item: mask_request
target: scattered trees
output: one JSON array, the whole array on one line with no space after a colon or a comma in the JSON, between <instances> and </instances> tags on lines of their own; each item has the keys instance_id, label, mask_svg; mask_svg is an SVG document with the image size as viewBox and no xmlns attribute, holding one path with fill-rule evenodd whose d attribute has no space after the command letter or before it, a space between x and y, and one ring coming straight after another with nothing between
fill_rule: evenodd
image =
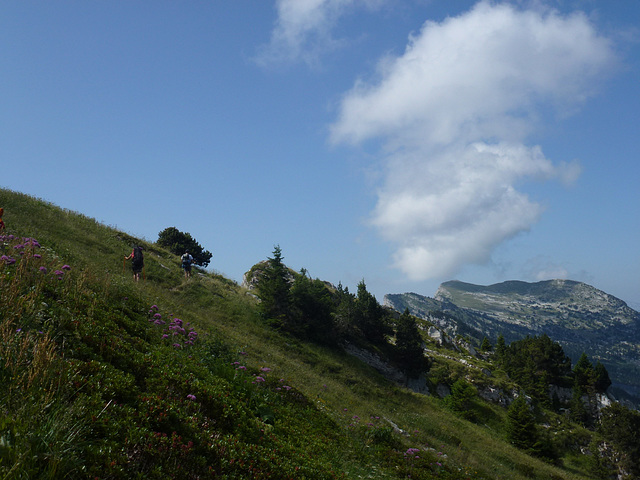
<instances>
[{"instance_id":1,"label":"scattered trees","mask_svg":"<svg viewBox=\"0 0 640 480\"><path fill-rule=\"evenodd\" d=\"M276 246L271 257L254 271L262 317L273 326L299 338L332 345L347 341L375 350L410 376L417 377L429 367L423 351L423 340L415 318L407 308L399 317L381 306L368 290L363 279L357 286L357 293L353 294L341 284L335 287L313 278L303 268L298 274L285 266L280 246ZM567 418L592 428L595 423L591 400L594 393L603 392L612 384L605 367L599 362L594 366L584 353L572 368L570 359L560 345L545 335L524 338L507 345L501 334L494 346L484 337L480 350L491 354L496 366L501 367L522 390L522 394L512 402L508 410L505 431L509 442L530 454L552 461L558 458L558 441L537 425L536 417L546 409L569 408ZM637 439L632 432L640 430L640 414L624 413L629 428L618 431L617 410L612 410L602 417L600 429L602 437L618 451L631 452L624 460L627 471L638 468L633 457L640 449ZM465 419L475 421L480 414L481 406L476 388L469 380L458 376L451 386L451 392L443 402L452 410ZM573 399L563 404L556 396L554 404L549 396L549 385L573 388ZM594 458L594 471L605 471L613 462L596 451Z\"/></svg>"},{"instance_id":2,"label":"scattered trees","mask_svg":"<svg viewBox=\"0 0 640 480\"><path fill-rule=\"evenodd\" d=\"M374 295L369 292L363 279L358 285L356 295L351 294L347 288L343 288L341 284L334 288L318 279L312 279L304 268L297 274L285 266L280 246L276 246L272 254L257 273L256 292L261 301L259 308L263 318L272 325L297 337L327 344L334 344L338 341L346 340L375 346L400 368L415 378L427 367L422 348L422 339L414 317L407 311L394 323L391 314L379 304ZM389 340L395 335L395 346Z\"/></svg>"}]
</instances>

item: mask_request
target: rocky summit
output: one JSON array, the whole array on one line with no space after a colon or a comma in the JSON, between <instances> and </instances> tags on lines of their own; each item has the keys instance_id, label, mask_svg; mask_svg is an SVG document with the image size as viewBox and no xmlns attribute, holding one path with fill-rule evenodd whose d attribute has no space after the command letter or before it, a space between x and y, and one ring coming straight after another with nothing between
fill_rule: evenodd
<instances>
[{"instance_id":1,"label":"rocky summit","mask_svg":"<svg viewBox=\"0 0 640 480\"><path fill-rule=\"evenodd\" d=\"M545 334L562 345L566 353L575 362L582 352L604 364L610 373L613 383L612 394L632 399L637 404L640 399L640 313L629 307L624 301L584 283L570 280L551 280L533 283L518 281L509 281L487 286L476 285L453 280L441 284L433 298L411 293L385 295L385 304L401 312L407 307L412 314L432 322L452 335L468 336L479 341L486 337L493 342L502 334L508 343L531 335Z\"/></svg>"}]
</instances>

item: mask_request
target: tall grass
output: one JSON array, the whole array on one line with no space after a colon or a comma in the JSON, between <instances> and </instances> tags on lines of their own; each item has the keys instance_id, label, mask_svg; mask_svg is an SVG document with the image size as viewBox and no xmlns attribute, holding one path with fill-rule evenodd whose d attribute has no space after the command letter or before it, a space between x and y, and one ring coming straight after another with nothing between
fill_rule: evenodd
<instances>
[{"instance_id":1,"label":"tall grass","mask_svg":"<svg viewBox=\"0 0 640 480\"><path fill-rule=\"evenodd\" d=\"M0 478L160 478L320 478L433 478L466 479L585 478L530 457L506 444L499 429L501 410L484 406L492 421L471 423L454 416L438 398L413 393L389 382L371 368L337 348L309 344L273 331L259 321L255 299L234 282L210 272L203 272L186 281L181 273L178 258L148 242L26 195L0 190L9 235L0 241L1 253L15 260L0 263ZM145 280L135 283L122 259L134 243L145 245ZM27 238L35 239L40 247L25 244Z\"/></svg>"}]
</instances>

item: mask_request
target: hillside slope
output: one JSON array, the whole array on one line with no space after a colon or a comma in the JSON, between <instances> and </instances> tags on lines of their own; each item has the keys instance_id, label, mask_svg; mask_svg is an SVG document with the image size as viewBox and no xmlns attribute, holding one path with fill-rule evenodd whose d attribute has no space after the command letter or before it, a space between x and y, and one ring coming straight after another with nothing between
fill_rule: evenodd
<instances>
[{"instance_id":1,"label":"hillside slope","mask_svg":"<svg viewBox=\"0 0 640 480\"><path fill-rule=\"evenodd\" d=\"M560 343L571 358L576 361L583 352L601 361L609 371L615 387L623 389L628 393L637 396L640 392L640 314L626 305L623 301L584 283L567 280L552 280L533 283L510 281L487 286L482 286L456 281L445 282L439 287L434 298L423 297L416 294L386 295L385 302L395 309L408 308L416 315L427 319L430 311L445 311L460 320L459 325L452 324L448 327L463 335L470 335L480 342L484 336L494 340L501 334L510 342L531 335L546 334Z\"/></svg>"},{"instance_id":2,"label":"hillside slope","mask_svg":"<svg viewBox=\"0 0 640 480\"><path fill-rule=\"evenodd\" d=\"M566 479L591 478L588 455L583 453L593 434L552 414L544 414L560 440L555 465L532 456L505 441L506 409L474 397L470 405L478 413L476 422L465 420L437 396L416 394L391 382L373 368L336 346L323 346L301 341L267 326L258 315L255 298L232 281L204 270L185 281L176 256L144 239L138 239L86 217L23 194L0 189L7 227L0 241L3 256L0 271L0 477L8 479L31 478L126 479L132 478L317 479L333 478ZM501 383L504 387L515 388L487 359L473 358L466 353L441 347L425 338L427 349L433 352L433 381L456 378ZM134 243L145 247L144 279L136 284L124 259Z\"/></svg>"}]
</instances>

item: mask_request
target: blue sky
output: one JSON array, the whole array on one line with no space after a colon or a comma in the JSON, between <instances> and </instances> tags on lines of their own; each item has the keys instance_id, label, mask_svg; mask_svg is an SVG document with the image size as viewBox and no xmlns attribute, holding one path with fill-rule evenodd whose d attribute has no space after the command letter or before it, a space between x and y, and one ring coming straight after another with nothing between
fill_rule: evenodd
<instances>
[{"instance_id":1,"label":"blue sky","mask_svg":"<svg viewBox=\"0 0 640 480\"><path fill-rule=\"evenodd\" d=\"M305 267L312 276L354 289L361 278L381 302L385 293L415 292L432 297L441 281L455 279L484 285L512 279L533 281L562 277L586 282L640 307L640 193L638 116L640 111L640 3L633 1L539 1L352 0L53 2L20 0L0 2L0 186L39 197L151 241L167 226L189 232L214 255L210 267L234 280L280 245L287 264L296 270Z\"/></svg>"}]
</instances>

